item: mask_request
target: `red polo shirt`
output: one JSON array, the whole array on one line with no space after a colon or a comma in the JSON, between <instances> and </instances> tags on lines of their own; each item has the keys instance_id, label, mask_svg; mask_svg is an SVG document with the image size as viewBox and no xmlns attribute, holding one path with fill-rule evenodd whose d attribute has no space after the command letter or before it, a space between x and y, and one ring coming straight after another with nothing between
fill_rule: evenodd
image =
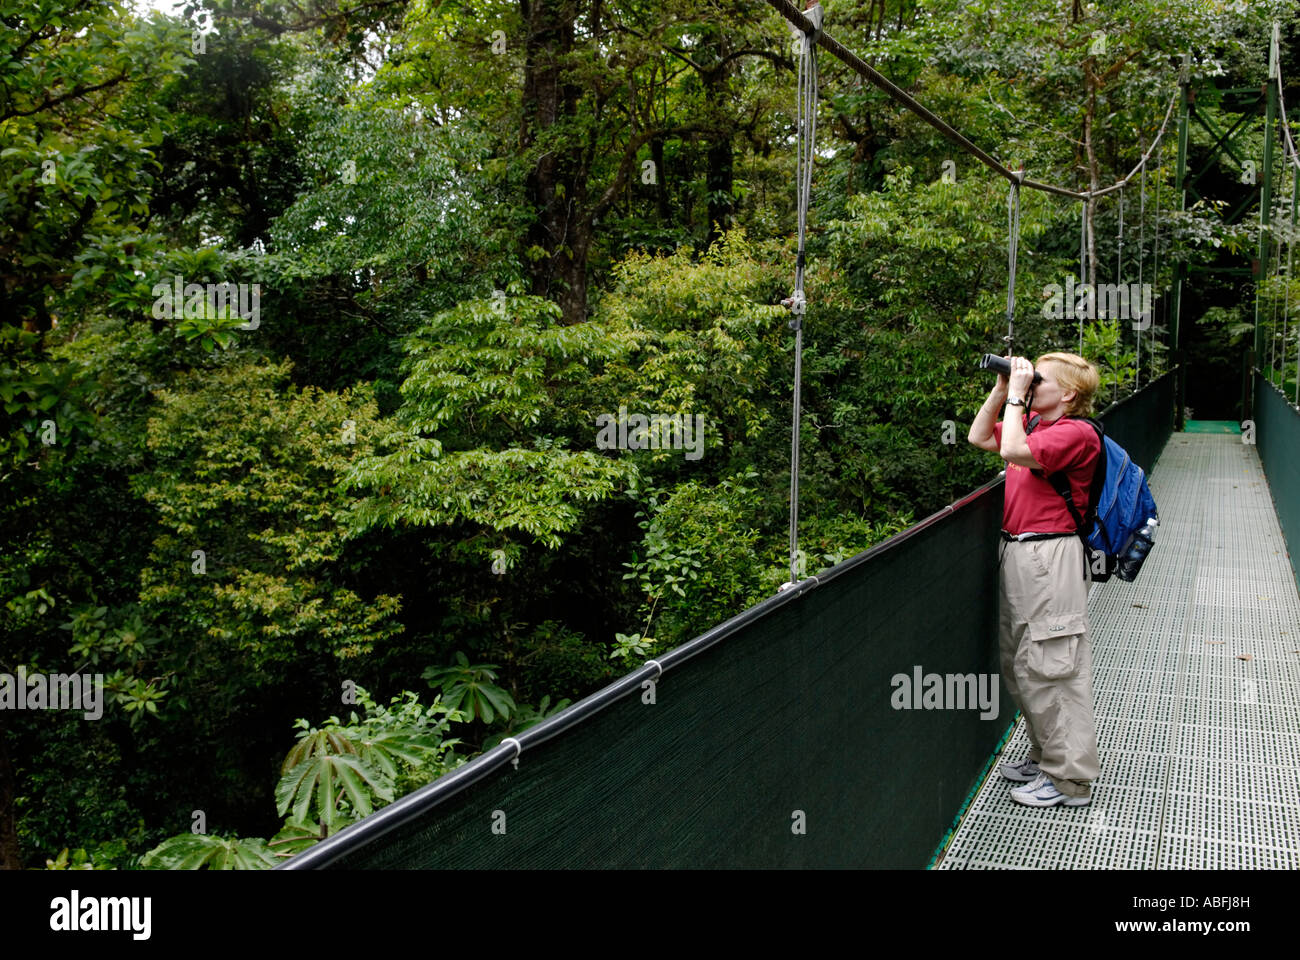
<instances>
[{"instance_id":1,"label":"red polo shirt","mask_svg":"<svg viewBox=\"0 0 1300 960\"><path fill-rule=\"evenodd\" d=\"M1045 469L1042 476L1030 469L1008 462L1006 469L1003 529L1011 534L1074 532L1076 527L1063 498L1051 485L1046 476L1062 470L1067 472L1075 505L1082 513L1088 498L1094 468L1100 453L1101 442L1094 428L1086 422L1063 417L1054 421L1041 420L1026 440L1034 459ZM994 425L994 438L1000 445L1002 437L1002 421ZM1028 424L1028 415L1022 415L1022 423Z\"/></svg>"}]
</instances>

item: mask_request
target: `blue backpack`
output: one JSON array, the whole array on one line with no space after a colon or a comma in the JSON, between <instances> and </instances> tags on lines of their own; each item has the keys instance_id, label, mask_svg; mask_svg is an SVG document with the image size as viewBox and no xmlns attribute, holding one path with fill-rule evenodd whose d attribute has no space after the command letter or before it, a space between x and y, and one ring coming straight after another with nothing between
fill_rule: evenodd
<instances>
[{"instance_id":1,"label":"blue backpack","mask_svg":"<svg viewBox=\"0 0 1300 960\"><path fill-rule=\"evenodd\" d=\"M1105 436L1102 424L1093 418L1074 418L1089 423L1096 431L1102 444L1091 485L1086 513L1082 516L1074 503L1069 482L1063 471L1045 477L1064 499L1090 557L1092 582L1104 582L1114 575L1120 575L1121 579L1134 579L1118 572L1119 558L1127 551L1135 536L1149 518L1158 519L1157 508L1146 481L1145 473L1115 441ZM1090 528L1092 534L1085 538L1084 532ZM1036 417L1029 427L1036 426Z\"/></svg>"}]
</instances>

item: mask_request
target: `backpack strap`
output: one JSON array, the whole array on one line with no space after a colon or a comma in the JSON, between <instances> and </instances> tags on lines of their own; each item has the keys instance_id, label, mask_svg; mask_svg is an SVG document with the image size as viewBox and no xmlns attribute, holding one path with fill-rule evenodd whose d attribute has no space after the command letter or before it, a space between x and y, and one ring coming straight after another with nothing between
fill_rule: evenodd
<instances>
[{"instance_id":1,"label":"backpack strap","mask_svg":"<svg viewBox=\"0 0 1300 960\"><path fill-rule=\"evenodd\" d=\"M1099 453L1095 462L1089 488L1089 498L1082 515L1074 502L1071 486L1065 471L1059 471L1045 477L1058 494L1062 496L1087 554L1091 553L1089 539L1091 528L1096 523L1096 513L1101 487L1104 486L1106 471L1106 454L1104 438L1104 426L1092 418L1079 418L1069 417L1089 423L1098 434L1099 444Z\"/></svg>"},{"instance_id":2,"label":"backpack strap","mask_svg":"<svg viewBox=\"0 0 1300 960\"><path fill-rule=\"evenodd\" d=\"M1090 486L1088 512L1086 522L1089 533L1097 520L1102 491L1105 486L1108 469L1108 458L1103 424L1092 418L1080 418L1086 420L1097 431L1099 442L1099 449ZM1116 552L1103 525L1100 529L1102 537L1106 544L1107 552L1112 554Z\"/></svg>"}]
</instances>

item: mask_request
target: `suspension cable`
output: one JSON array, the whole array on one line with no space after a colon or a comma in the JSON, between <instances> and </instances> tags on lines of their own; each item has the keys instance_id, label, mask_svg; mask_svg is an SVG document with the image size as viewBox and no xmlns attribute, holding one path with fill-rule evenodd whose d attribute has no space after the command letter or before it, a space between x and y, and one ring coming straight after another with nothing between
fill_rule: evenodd
<instances>
[{"instance_id":1,"label":"suspension cable","mask_svg":"<svg viewBox=\"0 0 1300 960\"><path fill-rule=\"evenodd\" d=\"M1088 280L1086 265L1088 218L1088 204L1086 200L1081 206L1081 223L1079 263L1080 287L1086 287ZM1079 354L1083 355L1083 311L1077 311L1079 321Z\"/></svg>"},{"instance_id":2,"label":"suspension cable","mask_svg":"<svg viewBox=\"0 0 1300 960\"><path fill-rule=\"evenodd\" d=\"M1154 286L1158 289L1160 285L1159 260L1160 248L1161 200L1161 188L1163 176L1164 150L1162 146L1157 166L1154 226L1153 272L1154 280ZM1161 301L1162 308L1167 311L1167 300L1162 296ZM1154 329L1153 331L1153 349L1156 342Z\"/></svg>"},{"instance_id":3,"label":"suspension cable","mask_svg":"<svg viewBox=\"0 0 1300 960\"><path fill-rule=\"evenodd\" d=\"M1135 390L1140 390L1141 354L1142 333L1149 322L1148 310L1144 309L1146 303L1145 288L1143 282L1143 264L1145 243L1146 167L1143 161L1140 183L1138 277L1138 293L1139 299L1138 322L1136 326L1137 340L1135 383Z\"/></svg>"},{"instance_id":4,"label":"suspension cable","mask_svg":"<svg viewBox=\"0 0 1300 960\"><path fill-rule=\"evenodd\" d=\"M1116 283L1122 283L1122 260L1124 237L1124 198L1122 188L1118 194L1117 217L1118 217L1117 238L1117 254Z\"/></svg>"},{"instance_id":5,"label":"suspension cable","mask_svg":"<svg viewBox=\"0 0 1300 960\"><path fill-rule=\"evenodd\" d=\"M806 229L811 197L811 184L815 156L818 79L816 44L824 14L818 3L808 11L810 17L804 19L808 26L795 31L800 44L796 117L797 130L796 159L797 219L798 234L794 291L786 302L792 313L790 324L795 333L795 347L792 416L789 555L790 584L799 583L798 516L799 447L801 412L801 377L803 320L806 314L804 283L806 260Z\"/></svg>"},{"instance_id":6,"label":"suspension cable","mask_svg":"<svg viewBox=\"0 0 1300 960\"><path fill-rule=\"evenodd\" d=\"M820 30L820 22L816 25L788 0L767 0L768 4L805 34L815 34L814 41L850 68L894 99L995 172L1010 181L1015 179L1015 174L1004 164L976 145L892 82L834 39ZM1078 199L1104 195L1128 183L1139 169L1136 165L1125 178L1097 191L1080 191L1026 179L1020 183L1024 187ZM1176 90L1170 99L1165 119L1156 143L1162 138L1181 90ZM819 10L819 5L807 13Z\"/></svg>"},{"instance_id":7,"label":"suspension cable","mask_svg":"<svg viewBox=\"0 0 1300 960\"><path fill-rule=\"evenodd\" d=\"M1278 60L1276 81L1279 106L1279 114L1281 118L1281 127L1288 149L1285 162L1295 166L1300 171L1300 155L1293 140L1287 116L1284 94L1280 56Z\"/></svg>"},{"instance_id":8,"label":"suspension cable","mask_svg":"<svg viewBox=\"0 0 1300 960\"><path fill-rule=\"evenodd\" d=\"M1283 316L1284 324L1282 343L1282 358L1281 369L1283 390L1285 383L1287 342L1289 337L1289 297L1292 281L1294 244L1296 237L1296 192L1300 182L1300 167L1296 167L1292 172L1291 202L1288 221L1286 286L1285 287ZM1300 390L1300 375L1297 377L1297 389ZM1298 353L1298 364L1300 364L1300 353Z\"/></svg>"},{"instance_id":9,"label":"suspension cable","mask_svg":"<svg viewBox=\"0 0 1300 960\"><path fill-rule=\"evenodd\" d=\"M1008 194L1008 283L1006 312L1007 326L1006 342L1008 354L1014 356L1015 287L1017 272L1018 243L1020 232L1021 213L1020 200L1020 185L1024 178L1023 166L1019 171L1018 179L1012 181Z\"/></svg>"}]
</instances>

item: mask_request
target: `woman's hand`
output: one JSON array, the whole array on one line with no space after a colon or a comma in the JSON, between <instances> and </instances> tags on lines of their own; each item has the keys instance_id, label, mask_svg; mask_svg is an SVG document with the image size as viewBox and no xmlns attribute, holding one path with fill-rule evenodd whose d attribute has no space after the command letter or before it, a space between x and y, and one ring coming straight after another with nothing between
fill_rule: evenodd
<instances>
[{"instance_id":1,"label":"woman's hand","mask_svg":"<svg viewBox=\"0 0 1300 960\"><path fill-rule=\"evenodd\" d=\"M1008 394L1009 384L1007 376L999 372L997 375L997 380L991 392L992 396L1004 401Z\"/></svg>"},{"instance_id":2,"label":"woman's hand","mask_svg":"<svg viewBox=\"0 0 1300 960\"><path fill-rule=\"evenodd\" d=\"M1024 398L1033 381L1035 371L1032 364L1027 358L1021 357L1008 358L1012 367L1008 387L1009 392L1019 398Z\"/></svg>"}]
</instances>

